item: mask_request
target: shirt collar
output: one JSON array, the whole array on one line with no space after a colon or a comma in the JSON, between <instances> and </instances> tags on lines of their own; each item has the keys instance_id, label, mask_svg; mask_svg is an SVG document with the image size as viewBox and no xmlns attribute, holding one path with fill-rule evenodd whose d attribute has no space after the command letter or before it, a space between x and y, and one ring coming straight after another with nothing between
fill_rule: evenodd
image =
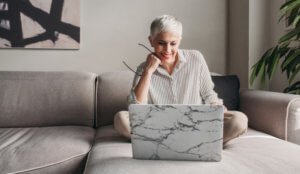
<instances>
[{"instance_id":1,"label":"shirt collar","mask_svg":"<svg viewBox=\"0 0 300 174\"><path fill-rule=\"evenodd\" d=\"M183 50L178 50L179 60L178 64L176 65L179 65L186 62L187 60L186 61L186 56L184 54Z\"/></svg>"}]
</instances>

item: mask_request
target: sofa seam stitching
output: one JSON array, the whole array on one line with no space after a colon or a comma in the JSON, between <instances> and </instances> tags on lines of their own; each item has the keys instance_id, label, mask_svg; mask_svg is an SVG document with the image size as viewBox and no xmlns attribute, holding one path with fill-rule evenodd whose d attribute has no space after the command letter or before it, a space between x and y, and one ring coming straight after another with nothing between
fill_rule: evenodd
<instances>
[{"instance_id":1,"label":"sofa seam stitching","mask_svg":"<svg viewBox=\"0 0 300 174\"><path fill-rule=\"evenodd\" d=\"M64 162L70 161L71 160L75 158L83 156L89 153L91 149L91 145L89 150L88 153L83 153L79 155L78 155L68 158L67 159L52 163L47 165L43 165L41 166L28 169L18 171L14 172L10 172L7 174L15 174L27 172L33 171L38 169L42 169L43 168L52 166L63 163Z\"/></svg>"}]
</instances>

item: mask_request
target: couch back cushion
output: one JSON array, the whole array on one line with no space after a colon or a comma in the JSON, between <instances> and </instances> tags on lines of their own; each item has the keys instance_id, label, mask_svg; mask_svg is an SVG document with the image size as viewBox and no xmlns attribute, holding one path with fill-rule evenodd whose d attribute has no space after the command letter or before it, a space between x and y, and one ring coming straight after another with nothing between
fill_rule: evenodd
<instances>
[{"instance_id":1,"label":"couch back cushion","mask_svg":"<svg viewBox=\"0 0 300 174\"><path fill-rule=\"evenodd\" d=\"M104 73L98 76L97 95L97 116L98 114L97 120L98 126L108 125L113 123L113 119L115 114L118 112L122 110L128 110L127 105L128 105L127 101L127 97L129 94L131 89L134 76L134 73L130 71L117 71L115 72L110 72Z\"/></svg>"},{"instance_id":2,"label":"couch back cushion","mask_svg":"<svg viewBox=\"0 0 300 174\"><path fill-rule=\"evenodd\" d=\"M0 127L22 127L45 126L75 125L88 126L93 126L94 122L95 108L95 83L96 75L92 73L76 72L30 72L0 71Z\"/></svg>"},{"instance_id":3,"label":"couch back cushion","mask_svg":"<svg viewBox=\"0 0 300 174\"><path fill-rule=\"evenodd\" d=\"M114 115L118 112L122 110L128 110L127 105L127 96L129 95L133 80L134 76L134 73L130 71L121 71L119 72L110 72L102 74L98 76L97 104L98 126L102 126L112 124ZM237 77L233 75L231 76L212 76L212 79L215 84L215 90L218 94L219 97L223 99L224 104L228 109L233 110L238 109L239 103L239 81Z\"/></svg>"}]
</instances>

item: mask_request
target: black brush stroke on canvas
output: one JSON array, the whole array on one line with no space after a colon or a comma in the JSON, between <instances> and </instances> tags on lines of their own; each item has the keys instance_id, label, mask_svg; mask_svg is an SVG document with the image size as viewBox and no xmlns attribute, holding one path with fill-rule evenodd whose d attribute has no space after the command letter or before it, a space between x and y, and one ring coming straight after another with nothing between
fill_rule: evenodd
<instances>
[{"instance_id":1,"label":"black brush stroke on canvas","mask_svg":"<svg viewBox=\"0 0 300 174\"><path fill-rule=\"evenodd\" d=\"M4 9L0 9L0 20L9 20L10 24L10 29L0 28L0 37L1 37L11 42L11 47L24 47L27 45L38 42L50 39L54 43L58 38L58 33L61 33L67 35L78 43L80 42L80 28L71 24L66 23L61 21L62 14L63 10L64 0L52 0L52 2L49 14L38 8L32 5L29 0L0 0L0 1L7 5L8 9L6 12ZM23 35L21 23L21 17L20 13L22 13L33 20L41 25L46 31L43 33L37 35L30 38L23 39Z\"/></svg>"}]
</instances>

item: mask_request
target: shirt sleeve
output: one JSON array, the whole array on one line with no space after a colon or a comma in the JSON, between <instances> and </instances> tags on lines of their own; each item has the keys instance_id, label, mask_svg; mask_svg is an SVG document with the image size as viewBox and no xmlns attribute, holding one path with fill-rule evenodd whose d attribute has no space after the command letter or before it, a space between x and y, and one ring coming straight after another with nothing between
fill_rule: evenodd
<instances>
[{"instance_id":1,"label":"shirt sleeve","mask_svg":"<svg viewBox=\"0 0 300 174\"><path fill-rule=\"evenodd\" d=\"M207 65L205 60L203 56L200 52L198 52L200 60L201 67L200 74L200 94L204 103L207 104L216 104L223 105L223 100L219 98L218 97L217 93L214 90L214 84L211 77L210 72Z\"/></svg>"},{"instance_id":2,"label":"shirt sleeve","mask_svg":"<svg viewBox=\"0 0 300 174\"><path fill-rule=\"evenodd\" d=\"M144 63L143 63L137 68L136 73L132 84L132 88L131 88L129 96L127 98L128 105L131 104L143 104L137 100L136 97L134 90L140 79L140 76L137 74L141 74L143 73L143 69Z\"/></svg>"},{"instance_id":3,"label":"shirt sleeve","mask_svg":"<svg viewBox=\"0 0 300 174\"><path fill-rule=\"evenodd\" d=\"M140 78L136 76L138 75L135 75L134 82L133 83L133 87L131 88L129 96L127 97L128 105L131 104L139 104L140 103L136 98L136 96L134 90L135 85L136 86L135 82L139 80L136 80Z\"/></svg>"}]
</instances>

